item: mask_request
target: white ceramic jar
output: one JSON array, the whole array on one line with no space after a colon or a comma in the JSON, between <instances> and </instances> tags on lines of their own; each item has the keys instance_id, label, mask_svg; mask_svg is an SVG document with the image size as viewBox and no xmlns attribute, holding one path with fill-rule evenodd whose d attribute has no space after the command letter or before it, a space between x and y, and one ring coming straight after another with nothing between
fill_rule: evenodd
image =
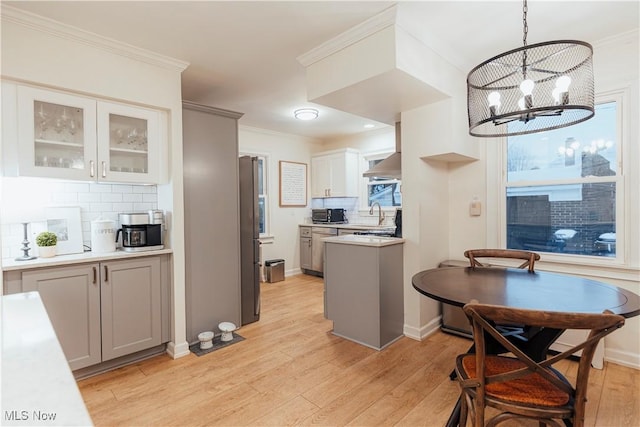
<instances>
[{"instance_id":1,"label":"white ceramic jar","mask_svg":"<svg viewBox=\"0 0 640 427\"><path fill-rule=\"evenodd\" d=\"M95 253L107 253L116 251L116 221L105 219L98 219L91 222L91 251Z\"/></svg>"}]
</instances>

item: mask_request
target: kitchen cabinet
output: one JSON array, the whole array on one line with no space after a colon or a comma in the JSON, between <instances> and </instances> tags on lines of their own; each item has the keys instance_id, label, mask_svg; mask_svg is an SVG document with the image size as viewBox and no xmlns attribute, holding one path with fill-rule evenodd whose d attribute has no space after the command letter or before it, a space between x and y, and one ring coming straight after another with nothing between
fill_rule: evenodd
<instances>
[{"instance_id":1,"label":"kitchen cabinet","mask_svg":"<svg viewBox=\"0 0 640 427\"><path fill-rule=\"evenodd\" d=\"M403 239L383 238L367 236L346 236L332 238L325 240L325 270L324 274L325 292L325 317L333 321L333 334L346 338L369 347L380 350L403 336L404 311L403 284Z\"/></svg>"},{"instance_id":2,"label":"kitchen cabinet","mask_svg":"<svg viewBox=\"0 0 640 427\"><path fill-rule=\"evenodd\" d=\"M21 273L21 292L34 291L39 292L72 370L76 370L159 345L163 342L161 257L157 255L137 258L28 270Z\"/></svg>"},{"instance_id":3,"label":"kitchen cabinet","mask_svg":"<svg viewBox=\"0 0 640 427\"><path fill-rule=\"evenodd\" d=\"M166 163L166 134L160 131L164 119L160 111L29 86L16 85L16 91L7 91L7 98L15 93L17 109L16 139L17 148L7 149L10 158L4 161L7 169L17 175L103 182L161 183L162 160ZM17 165L11 165L11 155L17 156ZM3 83L3 88L10 87L10 83ZM5 105L11 105L10 101L2 100Z\"/></svg>"},{"instance_id":4,"label":"kitchen cabinet","mask_svg":"<svg viewBox=\"0 0 640 427\"><path fill-rule=\"evenodd\" d=\"M339 228L338 231L338 236L347 235L352 235L358 232L362 232L364 230L359 229L355 229Z\"/></svg>"},{"instance_id":5,"label":"kitchen cabinet","mask_svg":"<svg viewBox=\"0 0 640 427\"><path fill-rule=\"evenodd\" d=\"M300 227L300 266L301 270L310 270L312 267L312 234L311 227Z\"/></svg>"},{"instance_id":6,"label":"kitchen cabinet","mask_svg":"<svg viewBox=\"0 0 640 427\"><path fill-rule=\"evenodd\" d=\"M225 320L240 325L242 320L240 219L239 198L238 121L243 114L183 101L182 123L183 137L184 202L186 208L184 213L186 338L189 343L197 343L200 332L209 330Z\"/></svg>"},{"instance_id":7,"label":"kitchen cabinet","mask_svg":"<svg viewBox=\"0 0 640 427\"><path fill-rule=\"evenodd\" d=\"M96 364L101 362L100 302L99 263L94 263L65 267L46 268L22 272L22 292L38 291L44 304L59 341L72 370Z\"/></svg>"},{"instance_id":8,"label":"kitchen cabinet","mask_svg":"<svg viewBox=\"0 0 640 427\"><path fill-rule=\"evenodd\" d=\"M315 198L338 197L358 197L359 169L359 155L357 151L348 148L314 155L311 160L312 181L311 184L311 196Z\"/></svg>"},{"instance_id":9,"label":"kitchen cabinet","mask_svg":"<svg viewBox=\"0 0 640 427\"><path fill-rule=\"evenodd\" d=\"M161 306L160 289L160 261L158 257L151 257L101 263L101 313L102 335L102 361L109 360L161 344L161 323L160 310Z\"/></svg>"}]
</instances>

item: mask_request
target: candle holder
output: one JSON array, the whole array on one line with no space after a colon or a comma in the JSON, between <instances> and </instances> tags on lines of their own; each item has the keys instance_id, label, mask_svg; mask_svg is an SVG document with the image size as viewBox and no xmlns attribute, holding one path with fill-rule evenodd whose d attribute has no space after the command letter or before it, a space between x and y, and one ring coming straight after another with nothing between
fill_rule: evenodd
<instances>
[{"instance_id":1,"label":"candle holder","mask_svg":"<svg viewBox=\"0 0 640 427\"><path fill-rule=\"evenodd\" d=\"M28 226L29 222L22 222L23 228L23 237L22 246L21 250L23 251L23 255L14 259L17 261L25 261L34 259L37 257L29 255L30 247L29 249L28 230Z\"/></svg>"}]
</instances>

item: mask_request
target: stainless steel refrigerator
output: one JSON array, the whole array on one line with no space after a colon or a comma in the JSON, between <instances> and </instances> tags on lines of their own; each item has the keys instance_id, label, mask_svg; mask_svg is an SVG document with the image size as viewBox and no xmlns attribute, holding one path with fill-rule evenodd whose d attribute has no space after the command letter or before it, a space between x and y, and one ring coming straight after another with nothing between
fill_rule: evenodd
<instances>
[{"instance_id":1,"label":"stainless steel refrigerator","mask_svg":"<svg viewBox=\"0 0 640 427\"><path fill-rule=\"evenodd\" d=\"M258 321L260 316L260 263L259 220L258 187L258 157L242 156L239 160L240 228L241 268L241 313L242 325Z\"/></svg>"}]
</instances>

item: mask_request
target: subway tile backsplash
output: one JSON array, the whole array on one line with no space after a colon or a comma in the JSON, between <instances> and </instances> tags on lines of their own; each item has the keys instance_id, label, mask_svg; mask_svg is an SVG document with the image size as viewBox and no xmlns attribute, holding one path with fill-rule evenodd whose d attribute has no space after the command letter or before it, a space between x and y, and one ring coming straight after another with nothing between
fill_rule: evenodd
<instances>
[{"instance_id":1,"label":"subway tile backsplash","mask_svg":"<svg viewBox=\"0 0 640 427\"><path fill-rule=\"evenodd\" d=\"M361 225L371 225L373 226L378 224L377 209L373 215L369 215L367 211L361 211L358 198L354 198L311 198L311 208L345 208L349 223ZM382 225L389 226L395 226L394 215L387 215ZM310 217L308 222L311 222Z\"/></svg>"},{"instance_id":2,"label":"subway tile backsplash","mask_svg":"<svg viewBox=\"0 0 640 427\"><path fill-rule=\"evenodd\" d=\"M2 209L0 218L1 224L2 258L13 258L22 255L23 228L19 221L26 220L33 222L44 220L44 208L55 206L80 206L84 249L91 245L91 221L100 217L117 221L119 213L145 211L158 208L157 187L153 185L109 184L83 183L21 177L19 178L2 178ZM28 233L32 255L35 245L35 238L29 225Z\"/></svg>"}]
</instances>

